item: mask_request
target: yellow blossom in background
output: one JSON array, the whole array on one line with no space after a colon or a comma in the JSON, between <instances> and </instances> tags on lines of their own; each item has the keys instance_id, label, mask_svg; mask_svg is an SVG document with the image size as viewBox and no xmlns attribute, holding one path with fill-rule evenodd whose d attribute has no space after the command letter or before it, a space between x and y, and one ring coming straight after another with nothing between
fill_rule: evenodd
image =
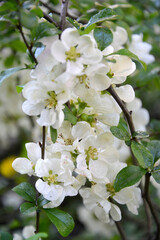
<instances>
[{"instance_id":1,"label":"yellow blossom in background","mask_svg":"<svg viewBox=\"0 0 160 240\"><path fill-rule=\"evenodd\" d=\"M8 157L3 159L1 163L0 164L0 174L5 177L8 178L10 178L14 176L16 172L14 170L12 167L12 162L15 160L16 156L10 156Z\"/></svg>"}]
</instances>

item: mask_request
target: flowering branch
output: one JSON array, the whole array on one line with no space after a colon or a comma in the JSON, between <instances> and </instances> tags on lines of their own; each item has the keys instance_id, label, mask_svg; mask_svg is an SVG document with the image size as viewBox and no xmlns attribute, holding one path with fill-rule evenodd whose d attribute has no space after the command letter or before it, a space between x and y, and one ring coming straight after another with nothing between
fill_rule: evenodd
<instances>
[{"instance_id":1,"label":"flowering branch","mask_svg":"<svg viewBox=\"0 0 160 240\"><path fill-rule=\"evenodd\" d=\"M115 221L115 224L120 234L122 240L127 240L127 239L120 223L121 222Z\"/></svg>"},{"instance_id":2,"label":"flowering branch","mask_svg":"<svg viewBox=\"0 0 160 240\"><path fill-rule=\"evenodd\" d=\"M65 27L65 23L67 12L67 11L69 0L62 0L61 16L60 27L62 31L63 31Z\"/></svg>"},{"instance_id":3,"label":"flowering branch","mask_svg":"<svg viewBox=\"0 0 160 240\"><path fill-rule=\"evenodd\" d=\"M150 176L151 176L149 172L147 172L145 176L145 187L143 197L144 201L144 205L147 218L148 226L150 226L150 223L151 221L150 216L148 212L147 205L146 207L145 201L147 202L148 206L153 217L157 226L157 231L155 240L157 240L159 239L160 231L160 223L158 218L154 210L151 200L149 196L149 188ZM114 90L112 86L110 86L107 90L112 96L116 101L121 108L127 120L132 137L133 140L137 142L139 140L134 136L135 128L133 122L132 116L125 105ZM150 227L149 227L148 232L150 229Z\"/></svg>"}]
</instances>

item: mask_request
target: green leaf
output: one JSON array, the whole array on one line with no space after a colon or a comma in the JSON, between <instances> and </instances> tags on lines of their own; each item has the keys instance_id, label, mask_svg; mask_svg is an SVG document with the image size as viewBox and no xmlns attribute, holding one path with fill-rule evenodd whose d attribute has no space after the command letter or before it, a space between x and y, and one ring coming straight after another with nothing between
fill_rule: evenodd
<instances>
[{"instance_id":1,"label":"green leaf","mask_svg":"<svg viewBox=\"0 0 160 240\"><path fill-rule=\"evenodd\" d=\"M22 197L26 200L34 203L36 202L36 191L34 187L29 183L25 182L22 182L22 183L13 188L12 190Z\"/></svg>"},{"instance_id":2,"label":"green leaf","mask_svg":"<svg viewBox=\"0 0 160 240\"><path fill-rule=\"evenodd\" d=\"M64 120L68 120L70 122L74 125L77 123L77 117L73 115L72 111L65 105L65 108L63 109L64 115Z\"/></svg>"},{"instance_id":3,"label":"green leaf","mask_svg":"<svg viewBox=\"0 0 160 240\"><path fill-rule=\"evenodd\" d=\"M43 209L51 221L56 227L59 233L64 237L68 236L73 230L74 226L74 221L72 217L67 213L63 211L56 208L52 208L54 209Z\"/></svg>"},{"instance_id":4,"label":"green leaf","mask_svg":"<svg viewBox=\"0 0 160 240\"><path fill-rule=\"evenodd\" d=\"M110 127L110 129L113 135L118 138L125 141L129 141L131 137L130 136L129 132L128 131L128 126L125 120L121 118L119 122L118 126L114 126Z\"/></svg>"},{"instance_id":5,"label":"green leaf","mask_svg":"<svg viewBox=\"0 0 160 240\"><path fill-rule=\"evenodd\" d=\"M39 8L35 8L30 11L30 12L34 13L36 15L40 18L44 17L43 16L43 11Z\"/></svg>"},{"instance_id":6,"label":"green leaf","mask_svg":"<svg viewBox=\"0 0 160 240\"><path fill-rule=\"evenodd\" d=\"M114 182L114 188L116 192L117 192L126 187L127 187L131 186L135 184L145 175L147 171L144 169L138 166L131 165L124 168L118 173Z\"/></svg>"},{"instance_id":7,"label":"green leaf","mask_svg":"<svg viewBox=\"0 0 160 240\"><path fill-rule=\"evenodd\" d=\"M50 202L51 201L49 201L42 196L44 195L40 195L37 200L37 203L38 207L41 207Z\"/></svg>"},{"instance_id":8,"label":"green leaf","mask_svg":"<svg viewBox=\"0 0 160 240\"><path fill-rule=\"evenodd\" d=\"M29 202L24 202L26 203L21 204L20 209L21 213L26 214L28 214L32 212L36 211L36 208L34 204Z\"/></svg>"},{"instance_id":9,"label":"green leaf","mask_svg":"<svg viewBox=\"0 0 160 240\"><path fill-rule=\"evenodd\" d=\"M149 136L150 135L146 132L142 131L135 131L133 135L133 137L142 138L148 138Z\"/></svg>"},{"instance_id":10,"label":"green leaf","mask_svg":"<svg viewBox=\"0 0 160 240\"><path fill-rule=\"evenodd\" d=\"M106 8L102 10L98 13L93 16L92 16L87 25L87 27L93 24L101 22L108 20L114 19L116 17L116 13L112 10L114 9Z\"/></svg>"},{"instance_id":11,"label":"green leaf","mask_svg":"<svg viewBox=\"0 0 160 240\"><path fill-rule=\"evenodd\" d=\"M57 139L57 129L54 129L51 125L50 130L50 134L52 142L55 143Z\"/></svg>"},{"instance_id":12,"label":"green leaf","mask_svg":"<svg viewBox=\"0 0 160 240\"><path fill-rule=\"evenodd\" d=\"M67 19L78 31L80 35L88 34L94 29L96 25L94 24L93 24L89 26L85 26L80 23L79 23L75 20L69 17L67 17Z\"/></svg>"},{"instance_id":13,"label":"green leaf","mask_svg":"<svg viewBox=\"0 0 160 240\"><path fill-rule=\"evenodd\" d=\"M13 239L12 235L7 232L1 232L0 235L0 240L13 240Z\"/></svg>"},{"instance_id":14,"label":"green leaf","mask_svg":"<svg viewBox=\"0 0 160 240\"><path fill-rule=\"evenodd\" d=\"M152 129L156 132L160 132L160 120L153 119L152 121L151 119L150 125L151 129Z\"/></svg>"},{"instance_id":15,"label":"green leaf","mask_svg":"<svg viewBox=\"0 0 160 240\"><path fill-rule=\"evenodd\" d=\"M42 22L40 23L35 27L32 29L32 37L34 40L38 40L44 37L56 35L61 33L61 31L56 28L53 24L46 22Z\"/></svg>"},{"instance_id":16,"label":"green leaf","mask_svg":"<svg viewBox=\"0 0 160 240\"><path fill-rule=\"evenodd\" d=\"M38 233L24 240L39 240L41 238L47 238L48 236L48 234L46 233Z\"/></svg>"},{"instance_id":17,"label":"green leaf","mask_svg":"<svg viewBox=\"0 0 160 240\"><path fill-rule=\"evenodd\" d=\"M160 165L156 167L153 169L152 175L156 182L160 184Z\"/></svg>"},{"instance_id":18,"label":"green leaf","mask_svg":"<svg viewBox=\"0 0 160 240\"><path fill-rule=\"evenodd\" d=\"M16 88L17 93L21 93L24 87L23 85L17 85Z\"/></svg>"},{"instance_id":19,"label":"green leaf","mask_svg":"<svg viewBox=\"0 0 160 240\"><path fill-rule=\"evenodd\" d=\"M154 162L153 156L152 155L148 149L144 146L143 145L138 143L134 141L133 141L131 145L131 150L132 148L133 153L135 156L141 167L142 166L144 168L148 168L152 166Z\"/></svg>"},{"instance_id":20,"label":"green leaf","mask_svg":"<svg viewBox=\"0 0 160 240\"><path fill-rule=\"evenodd\" d=\"M25 69L20 67L14 67L16 68L11 68L3 71L1 72L0 73L0 86L4 80L9 77L13 74L19 71Z\"/></svg>"},{"instance_id":21,"label":"green leaf","mask_svg":"<svg viewBox=\"0 0 160 240\"><path fill-rule=\"evenodd\" d=\"M102 51L108 46L112 43L113 39L113 35L110 29L108 28L95 28L94 31L94 37L97 43L99 49Z\"/></svg>"},{"instance_id":22,"label":"green leaf","mask_svg":"<svg viewBox=\"0 0 160 240\"><path fill-rule=\"evenodd\" d=\"M109 55L109 56L112 55L116 55L114 54L127 56L134 60L138 61L140 64L141 62L141 64L146 71L147 67L146 63L139 59L138 56L133 53L127 49L121 49L117 51Z\"/></svg>"},{"instance_id":23,"label":"green leaf","mask_svg":"<svg viewBox=\"0 0 160 240\"><path fill-rule=\"evenodd\" d=\"M21 11L21 22L22 26L23 26L28 29L32 29L32 28L37 26L38 22L36 15L32 12L25 11Z\"/></svg>"},{"instance_id":24,"label":"green leaf","mask_svg":"<svg viewBox=\"0 0 160 240\"><path fill-rule=\"evenodd\" d=\"M147 145L148 150L150 151L153 157L154 161L154 164L160 157L160 141L158 140L152 140L154 141L150 141Z\"/></svg>"}]
</instances>

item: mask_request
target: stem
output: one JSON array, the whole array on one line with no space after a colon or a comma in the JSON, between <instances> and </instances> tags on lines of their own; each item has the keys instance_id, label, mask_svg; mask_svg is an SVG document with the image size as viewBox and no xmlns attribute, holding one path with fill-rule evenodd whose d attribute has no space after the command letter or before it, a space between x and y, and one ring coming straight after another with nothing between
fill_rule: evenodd
<instances>
[{"instance_id":1,"label":"stem","mask_svg":"<svg viewBox=\"0 0 160 240\"><path fill-rule=\"evenodd\" d=\"M35 233L38 233L39 232L39 228L40 216L40 210L36 210L36 229Z\"/></svg>"},{"instance_id":2,"label":"stem","mask_svg":"<svg viewBox=\"0 0 160 240\"><path fill-rule=\"evenodd\" d=\"M59 27L57 22L50 16L44 12L43 11L43 16L48 22L52 23L57 27Z\"/></svg>"},{"instance_id":3,"label":"stem","mask_svg":"<svg viewBox=\"0 0 160 240\"><path fill-rule=\"evenodd\" d=\"M149 207L152 215L157 227L157 230L155 240L159 240L160 232L160 222L158 218L154 208L151 201L149 194L149 186L151 174L147 172L145 176L145 185L144 192L144 196L143 196L148 204Z\"/></svg>"},{"instance_id":4,"label":"stem","mask_svg":"<svg viewBox=\"0 0 160 240\"><path fill-rule=\"evenodd\" d=\"M61 14L60 29L63 31L65 27L65 23L66 19L67 11L69 0L62 0Z\"/></svg>"},{"instance_id":5,"label":"stem","mask_svg":"<svg viewBox=\"0 0 160 240\"><path fill-rule=\"evenodd\" d=\"M134 136L135 128L133 122L132 116L132 112L129 112L126 106L123 102L119 97L112 86L110 86L107 90L113 97L121 108L127 120L131 134L133 139L137 141L135 137Z\"/></svg>"},{"instance_id":6,"label":"stem","mask_svg":"<svg viewBox=\"0 0 160 240\"><path fill-rule=\"evenodd\" d=\"M117 229L120 234L122 240L127 240L126 236L125 235L124 230L123 230L121 225L120 222L115 221L115 226L116 224Z\"/></svg>"},{"instance_id":7,"label":"stem","mask_svg":"<svg viewBox=\"0 0 160 240\"><path fill-rule=\"evenodd\" d=\"M40 3L49 10L51 10L49 11L55 14L60 16L61 15L60 12L57 11L47 4L40 0L39 3ZM77 19L77 18L73 16L68 13L66 13L66 16L71 17L73 19Z\"/></svg>"},{"instance_id":8,"label":"stem","mask_svg":"<svg viewBox=\"0 0 160 240\"><path fill-rule=\"evenodd\" d=\"M19 24L17 26L18 30L19 30L25 44L29 52L31 57L34 61L36 64L37 66L38 62L37 59L35 57L33 52L32 51L32 45L33 44L29 45L26 39L22 29L21 19L20 12L19 15Z\"/></svg>"},{"instance_id":9,"label":"stem","mask_svg":"<svg viewBox=\"0 0 160 240\"><path fill-rule=\"evenodd\" d=\"M41 152L41 158L44 159L45 153L45 137L46 133L45 135L46 130L44 125L42 128L42 139Z\"/></svg>"}]
</instances>

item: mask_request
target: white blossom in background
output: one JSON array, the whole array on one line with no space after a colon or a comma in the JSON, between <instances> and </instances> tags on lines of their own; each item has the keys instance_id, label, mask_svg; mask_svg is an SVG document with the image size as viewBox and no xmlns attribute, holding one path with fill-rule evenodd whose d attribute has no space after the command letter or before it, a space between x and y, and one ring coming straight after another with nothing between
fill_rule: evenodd
<instances>
[{"instance_id":1,"label":"white blossom in background","mask_svg":"<svg viewBox=\"0 0 160 240\"><path fill-rule=\"evenodd\" d=\"M155 60L154 56L149 53L151 51L152 47L152 45L146 42L143 42L143 34L133 34L132 37L132 39L130 43L128 43L128 46L129 50L138 56L140 60L144 61L146 64L150 64L151 63Z\"/></svg>"},{"instance_id":2,"label":"white blossom in background","mask_svg":"<svg viewBox=\"0 0 160 240\"><path fill-rule=\"evenodd\" d=\"M24 227L22 231L22 233L14 233L13 236L13 240L21 240L26 239L35 235L35 230L36 230L34 226L30 225L29 225L25 227Z\"/></svg>"}]
</instances>

